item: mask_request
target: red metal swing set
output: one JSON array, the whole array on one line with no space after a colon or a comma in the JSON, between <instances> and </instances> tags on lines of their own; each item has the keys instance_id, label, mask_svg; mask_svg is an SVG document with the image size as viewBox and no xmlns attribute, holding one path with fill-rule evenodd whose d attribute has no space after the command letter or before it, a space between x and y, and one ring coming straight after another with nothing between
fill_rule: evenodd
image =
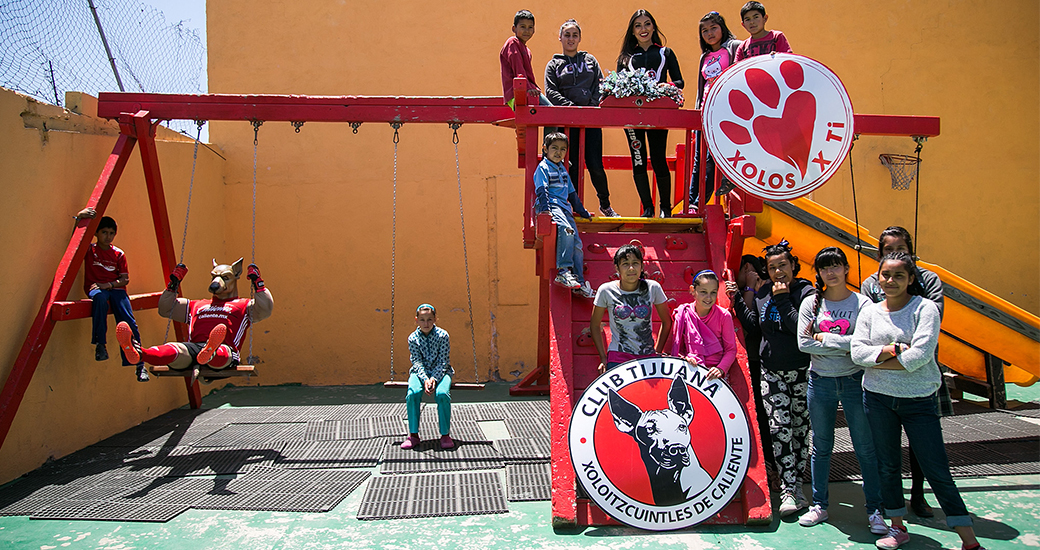
<instances>
[{"instance_id":1,"label":"red metal swing set","mask_svg":"<svg viewBox=\"0 0 1040 550\"><path fill-rule=\"evenodd\" d=\"M646 250L647 276L681 287L698 269L709 268L720 274L738 266L745 238L755 235L754 213L762 211L762 201L739 190L692 209L685 183L690 181L694 153L703 159L705 151L694 151L692 133L701 127L701 111L641 106L589 107L538 107L537 90L528 91L524 78L515 79L515 114L497 97L330 97L267 95L180 95L102 92L98 104L98 116L119 121L120 134L87 204L100 214L94 219L78 221L47 294L0 393L0 443L1 447L57 321L90 317L90 301L67 301L87 248L135 145L139 145L162 269L168 273L177 264L154 137L157 124L164 119L297 122L491 124L516 128L519 167L525 169L524 244L536 252L536 273L539 277L538 361L535 370L510 390L514 394L550 394L552 410L553 523L584 525L614 523L602 510L576 494L574 472L567 449L567 429L575 400L594 377L598 360L587 331L592 304L551 283L555 273L555 229L548 215L535 215L533 178L540 156L542 126L682 129L684 138L669 161L677 183L673 204L682 204L682 213L671 219L605 218L579 222L588 251L586 268L589 278L597 282L610 279L610 251L638 236ZM769 520L770 508L760 448L739 498L711 521L715 523L755 523ZM895 136L938 136L938 117L855 115L855 134ZM159 292L131 296L133 310L157 308ZM201 407L201 393L197 380L184 377L191 408ZM604 157L607 169L632 169L628 155ZM732 384L755 415L749 379ZM177 340L187 340L186 326L175 322ZM738 359L746 374L746 358L742 348ZM701 176L698 197L704 197L706 183Z\"/></svg>"}]
</instances>

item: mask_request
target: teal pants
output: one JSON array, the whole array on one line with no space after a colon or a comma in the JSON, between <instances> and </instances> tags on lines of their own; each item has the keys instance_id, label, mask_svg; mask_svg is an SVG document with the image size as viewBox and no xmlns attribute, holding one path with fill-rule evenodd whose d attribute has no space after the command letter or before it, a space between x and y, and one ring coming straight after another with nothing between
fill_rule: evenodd
<instances>
[{"instance_id":1,"label":"teal pants","mask_svg":"<svg viewBox=\"0 0 1040 550\"><path fill-rule=\"evenodd\" d=\"M416 374L409 374L408 387L406 397L406 405L408 416L409 433L419 433L419 428L421 409L421 400L424 393L423 383ZM451 401L450 390L452 379L450 375L444 375L441 380L436 386L434 393L437 404L440 435L448 435L450 431Z\"/></svg>"}]
</instances>

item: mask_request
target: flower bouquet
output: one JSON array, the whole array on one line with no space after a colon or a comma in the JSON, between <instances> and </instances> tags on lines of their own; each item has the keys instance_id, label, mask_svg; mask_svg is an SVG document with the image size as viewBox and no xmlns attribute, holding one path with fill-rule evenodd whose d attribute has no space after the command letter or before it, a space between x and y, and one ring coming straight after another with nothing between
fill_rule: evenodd
<instances>
[{"instance_id":1,"label":"flower bouquet","mask_svg":"<svg viewBox=\"0 0 1040 550\"><path fill-rule=\"evenodd\" d=\"M611 72L600 85L600 90L602 98L600 105L612 107L626 106L643 107L677 108L682 106L684 102L682 91L672 84L659 85L657 79L650 75L644 67L633 71L625 70L617 72ZM671 101L653 103L662 98L667 98Z\"/></svg>"}]
</instances>

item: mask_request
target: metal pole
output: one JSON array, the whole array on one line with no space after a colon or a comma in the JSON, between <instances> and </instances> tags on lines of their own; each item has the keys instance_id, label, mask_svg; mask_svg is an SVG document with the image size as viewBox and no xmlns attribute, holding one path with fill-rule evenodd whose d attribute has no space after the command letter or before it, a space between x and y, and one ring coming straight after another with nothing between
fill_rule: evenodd
<instances>
[{"instance_id":1,"label":"metal pole","mask_svg":"<svg viewBox=\"0 0 1040 550\"><path fill-rule=\"evenodd\" d=\"M53 92L55 97L55 105L62 106L62 103L59 97L54 76L53 65L53 61L48 61L49 67L49 72L51 80Z\"/></svg>"},{"instance_id":2,"label":"metal pole","mask_svg":"<svg viewBox=\"0 0 1040 550\"><path fill-rule=\"evenodd\" d=\"M120 92L124 92L125 90L120 78L115 61L113 57L96 10L93 0L88 0L88 4L92 13L93 17L112 69Z\"/></svg>"}]
</instances>

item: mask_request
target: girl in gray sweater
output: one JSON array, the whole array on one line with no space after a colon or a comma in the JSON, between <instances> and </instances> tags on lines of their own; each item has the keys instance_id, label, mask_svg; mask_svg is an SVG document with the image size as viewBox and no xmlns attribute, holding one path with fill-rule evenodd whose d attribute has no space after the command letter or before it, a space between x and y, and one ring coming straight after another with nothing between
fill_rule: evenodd
<instances>
[{"instance_id":1,"label":"girl in gray sweater","mask_svg":"<svg viewBox=\"0 0 1040 550\"><path fill-rule=\"evenodd\" d=\"M889 532L880 510L882 506L876 457L870 427L863 409L862 379L864 369L853 362L850 353L851 342L860 311L872 302L864 296L850 291L846 284L849 268L847 257L838 247L827 247L818 252L814 260L817 294L802 302L799 313L798 332L798 348L811 356L807 397L812 430L812 456L811 461L813 505L799 519L800 525L808 527L828 520L828 483L838 405L842 407L862 475L869 529L875 534L884 535Z\"/></svg>"},{"instance_id":2,"label":"girl in gray sweater","mask_svg":"<svg viewBox=\"0 0 1040 550\"><path fill-rule=\"evenodd\" d=\"M910 540L902 518L907 512L900 473L901 459L900 431L905 431L910 445L915 451L922 469L947 519L947 524L959 534L965 550L980 548L972 528L972 521L951 475L939 418L936 393L940 384L940 372L935 358L940 322L938 308L934 303L921 297L913 257L904 252L895 252L882 258L878 273L878 282L886 297L884 301L866 307L859 317L851 344L851 355L854 362L866 368L863 379L864 407L870 426L878 463L882 498L891 523L889 534L876 542L877 547L886 550L894 549Z\"/></svg>"}]
</instances>

